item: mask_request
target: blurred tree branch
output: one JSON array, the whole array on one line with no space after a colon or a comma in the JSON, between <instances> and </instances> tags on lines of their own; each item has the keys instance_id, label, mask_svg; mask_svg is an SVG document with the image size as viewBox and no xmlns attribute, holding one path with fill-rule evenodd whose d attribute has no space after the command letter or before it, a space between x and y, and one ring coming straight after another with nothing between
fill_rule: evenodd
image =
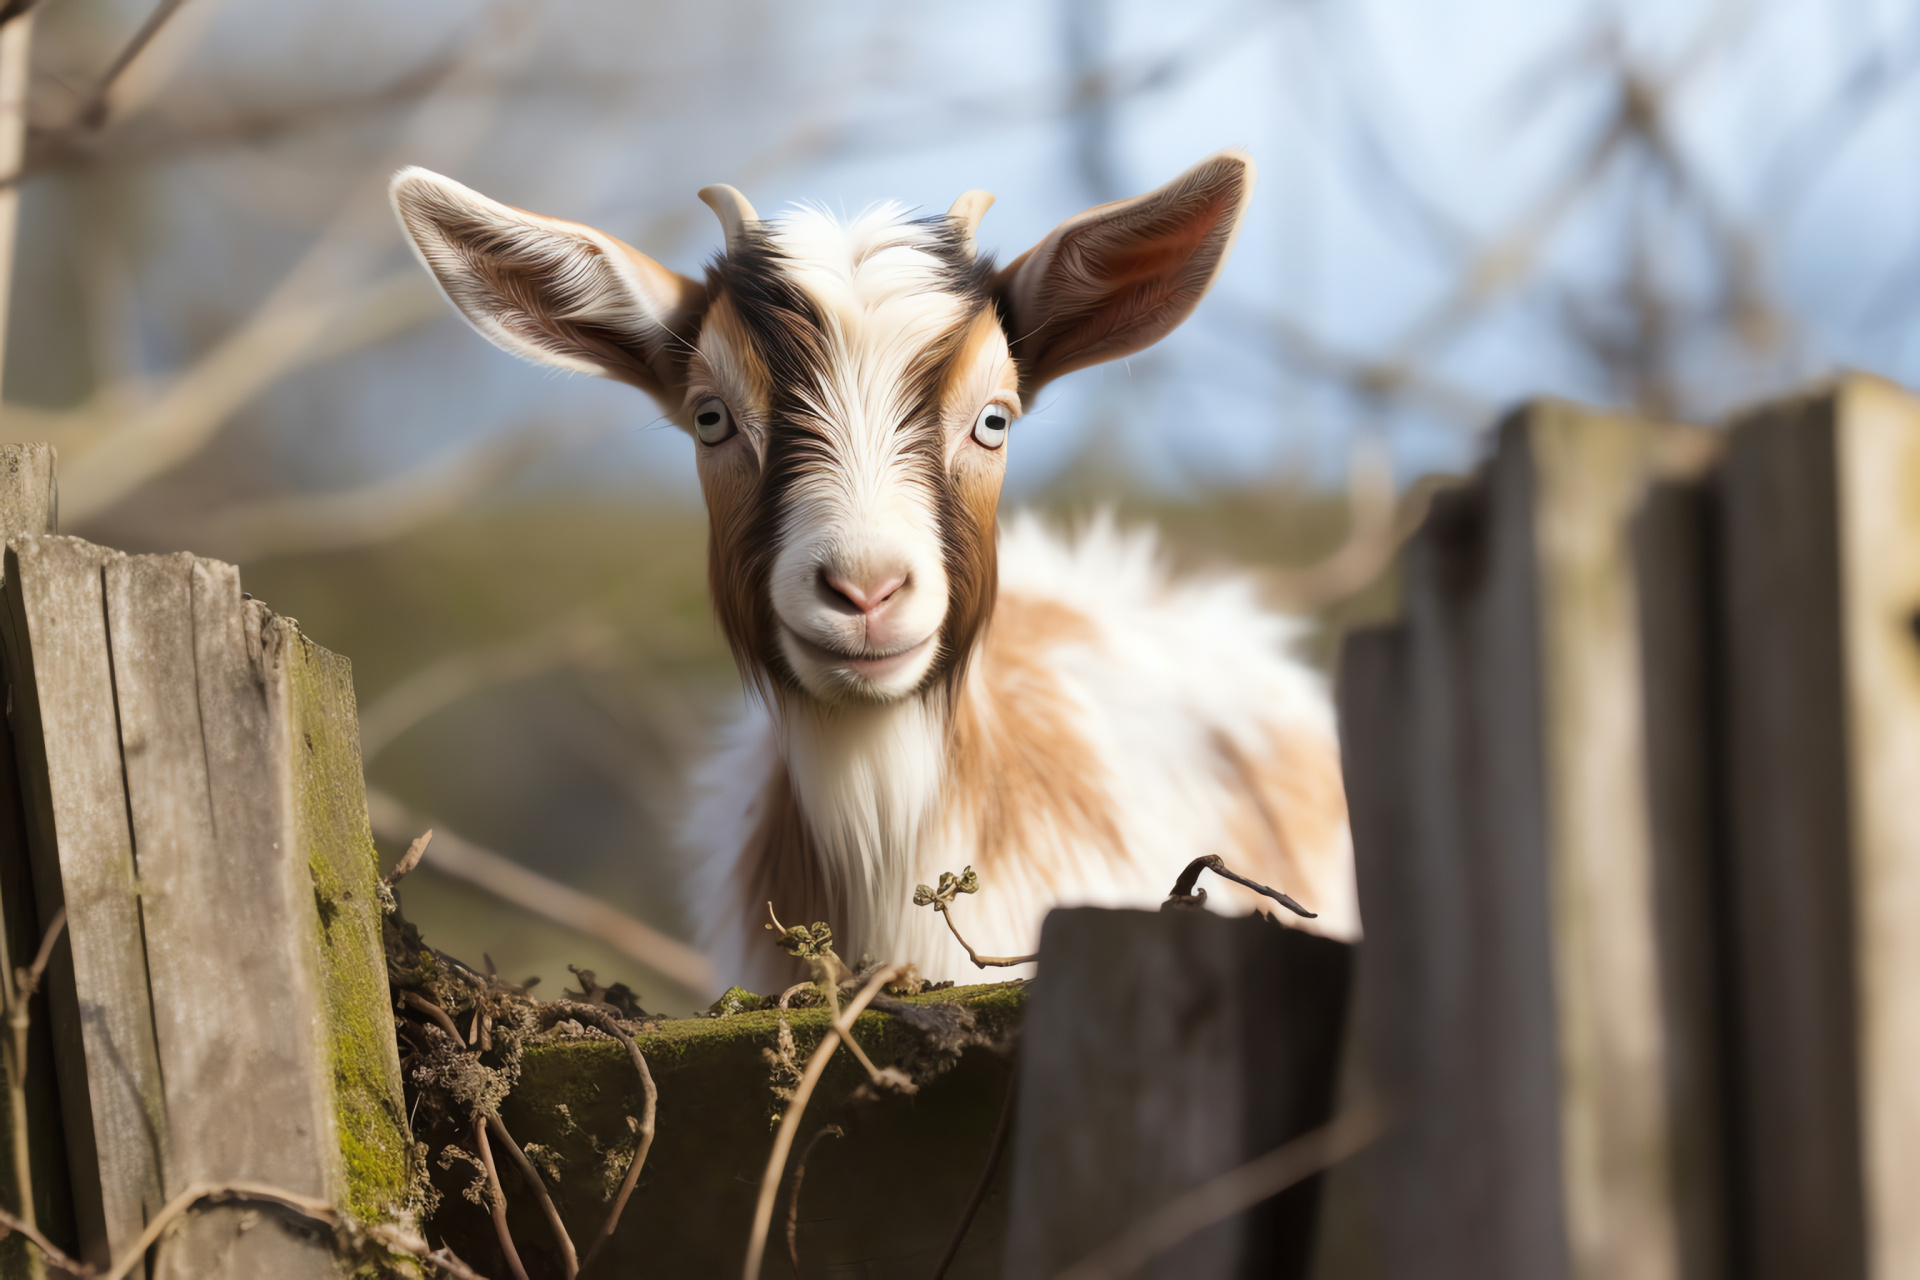
<instances>
[{"instance_id":1,"label":"blurred tree branch","mask_svg":"<svg viewBox=\"0 0 1920 1280\"><path fill-rule=\"evenodd\" d=\"M449 452L407 471L347 490L272 498L217 510L196 527L174 530L195 545L235 562L252 562L278 556L341 550L386 542L443 519L476 496L521 473L541 459L563 452L603 433L604 425L588 431L539 427L516 430Z\"/></svg>"}]
</instances>

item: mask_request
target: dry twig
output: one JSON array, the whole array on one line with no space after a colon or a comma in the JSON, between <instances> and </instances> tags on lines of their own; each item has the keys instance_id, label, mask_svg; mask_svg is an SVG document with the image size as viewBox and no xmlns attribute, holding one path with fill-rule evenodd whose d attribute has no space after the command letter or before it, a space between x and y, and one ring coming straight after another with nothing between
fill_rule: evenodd
<instances>
[{"instance_id":1,"label":"dry twig","mask_svg":"<svg viewBox=\"0 0 1920 1280\"><path fill-rule=\"evenodd\" d=\"M7 1211L0 1209L0 1227L9 1232L17 1232L39 1250L46 1260L73 1276L91 1275L91 1268L67 1255L43 1235L35 1226Z\"/></svg>"},{"instance_id":2,"label":"dry twig","mask_svg":"<svg viewBox=\"0 0 1920 1280\"><path fill-rule=\"evenodd\" d=\"M31 1156L28 1127L26 1080L30 1026L30 1001L38 990L58 939L67 924L66 907L59 908L47 928L31 963L5 974L4 995L9 1034L5 1046L5 1063L9 1100L13 1177L20 1204L17 1229L42 1249L51 1248L38 1232L33 1206ZM62 1257L56 1250L47 1255L59 1264ZM39 1274L38 1265L30 1262L33 1272Z\"/></svg>"},{"instance_id":3,"label":"dry twig","mask_svg":"<svg viewBox=\"0 0 1920 1280\"><path fill-rule=\"evenodd\" d=\"M995 1175L1013 1120L1018 1089L1017 1062L1010 1076L1007 1090L985 1164L939 1263L931 1280L943 1280L958 1254Z\"/></svg>"},{"instance_id":4,"label":"dry twig","mask_svg":"<svg viewBox=\"0 0 1920 1280\"><path fill-rule=\"evenodd\" d=\"M590 1024L621 1042L628 1052L641 1083L643 1094L643 1113L636 1126L636 1148L605 1221L590 1245L581 1265L582 1270L588 1269L615 1234L625 1207L637 1184L655 1134L657 1107L657 1090L645 1058L633 1036L620 1026L617 1019L606 1010L572 1001L555 1001L542 1010L554 1016L571 1017Z\"/></svg>"},{"instance_id":5,"label":"dry twig","mask_svg":"<svg viewBox=\"0 0 1920 1280\"><path fill-rule=\"evenodd\" d=\"M485 1117L487 1129L491 1137L504 1145L515 1166L535 1196L547 1220L561 1254L566 1280L573 1280L580 1268L577 1254L569 1234L538 1172L496 1114Z\"/></svg>"},{"instance_id":6,"label":"dry twig","mask_svg":"<svg viewBox=\"0 0 1920 1280\"><path fill-rule=\"evenodd\" d=\"M849 1038L852 1023L882 989L902 973L900 968L891 966L877 971L834 1021L810 1058L781 1124L762 1181L743 1271L744 1280L758 1280L778 1190L797 1127L809 1099L833 1052L844 1038Z\"/></svg>"},{"instance_id":7,"label":"dry twig","mask_svg":"<svg viewBox=\"0 0 1920 1280\"><path fill-rule=\"evenodd\" d=\"M979 878L969 864L958 877L949 872L941 872L937 889L922 885L916 886L913 899L915 905L932 907L944 917L951 932L977 967L1009 967L1036 961L1039 955L997 957L979 955L960 933L952 917L950 909L956 894L973 894L980 888Z\"/></svg>"},{"instance_id":8,"label":"dry twig","mask_svg":"<svg viewBox=\"0 0 1920 1280\"><path fill-rule=\"evenodd\" d=\"M436 826L434 870L474 885L525 910L602 941L659 974L695 992L711 993L716 984L712 966L703 953L595 898L531 870L509 858L469 842L438 823L429 824L390 795L370 787L367 802L374 832L383 839L403 841L427 825Z\"/></svg>"},{"instance_id":9,"label":"dry twig","mask_svg":"<svg viewBox=\"0 0 1920 1280\"><path fill-rule=\"evenodd\" d=\"M1056 1280L1118 1280L1135 1272L1156 1256L1198 1231L1229 1218L1350 1157L1374 1141L1385 1128L1381 1117L1371 1105L1361 1104L1324 1125L1172 1199L1135 1222L1103 1246L1060 1273Z\"/></svg>"},{"instance_id":10,"label":"dry twig","mask_svg":"<svg viewBox=\"0 0 1920 1280\"><path fill-rule=\"evenodd\" d=\"M785 1237L790 1261L797 1277L801 1272L797 1248L797 1233L799 1198L808 1162L814 1149L824 1137L845 1137L845 1131L838 1125L829 1124L817 1131L802 1150L790 1181L786 1229Z\"/></svg>"},{"instance_id":11,"label":"dry twig","mask_svg":"<svg viewBox=\"0 0 1920 1280\"><path fill-rule=\"evenodd\" d=\"M476 1115L474 1119L474 1142L487 1182L489 1212L505 1259L515 1280L529 1280L511 1234L506 1217L506 1201L488 1139L488 1125L486 1116Z\"/></svg>"},{"instance_id":12,"label":"dry twig","mask_svg":"<svg viewBox=\"0 0 1920 1280\"><path fill-rule=\"evenodd\" d=\"M391 871L384 877L382 883L390 889L415 868L422 859L434 835L433 829L429 828L412 842Z\"/></svg>"},{"instance_id":13,"label":"dry twig","mask_svg":"<svg viewBox=\"0 0 1920 1280\"><path fill-rule=\"evenodd\" d=\"M1196 889L1195 885L1201 870L1211 870L1222 877L1255 891L1277 902L1304 918L1317 918L1317 913L1308 910L1286 894L1240 875L1227 867L1218 855L1206 855L1195 859L1182 871L1161 910L1203 908L1207 898L1205 888Z\"/></svg>"}]
</instances>

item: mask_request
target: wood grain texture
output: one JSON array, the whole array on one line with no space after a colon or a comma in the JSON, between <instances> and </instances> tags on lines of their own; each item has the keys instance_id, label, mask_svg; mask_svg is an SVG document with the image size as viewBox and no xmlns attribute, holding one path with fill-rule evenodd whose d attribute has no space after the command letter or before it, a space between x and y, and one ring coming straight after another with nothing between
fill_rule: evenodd
<instances>
[{"instance_id":1,"label":"wood grain texture","mask_svg":"<svg viewBox=\"0 0 1920 1280\"><path fill-rule=\"evenodd\" d=\"M267 700L248 653L237 572L232 567L183 555L119 558L106 566L108 614L128 797L143 889L142 903L155 1029L166 1093L169 1139L162 1171L169 1197L195 1182L255 1180L324 1198L332 1143L327 1065L313 1030L320 1001L312 951L312 890L300 852L284 841ZM304 1229L291 1233L239 1205L193 1214L161 1253L158 1275L188 1280L268 1276L332 1276L339 1272L327 1242Z\"/></svg>"},{"instance_id":2,"label":"wood grain texture","mask_svg":"<svg viewBox=\"0 0 1920 1280\"><path fill-rule=\"evenodd\" d=\"M1331 1109L1352 952L1345 945L1281 927L1261 918L1077 908L1053 911L1044 925L1040 953L1044 980L1037 984L1023 1032L1006 1274L1016 1280L1051 1276L1099 1246L1138 1216L1326 1121ZM1184 1241L1138 1274L1157 1277L1301 1276L1307 1271L1319 1188L1318 1179Z\"/></svg>"},{"instance_id":3,"label":"wood grain texture","mask_svg":"<svg viewBox=\"0 0 1920 1280\"><path fill-rule=\"evenodd\" d=\"M64 904L68 911L66 942L57 950L49 979L50 1010L81 1247L86 1260L99 1262L133 1242L160 1203L166 1122L148 986L134 854L122 774L103 593L103 569L117 554L70 537L13 539L5 558L5 613L0 614L37 902L43 918Z\"/></svg>"},{"instance_id":4,"label":"wood grain texture","mask_svg":"<svg viewBox=\"0 0 1920 1280\"><path fill-rule=\"evenodd\" d=\"M1859 1022L1858 1068L1868 1273L1876 1278L1920 1275L1920 1128L1920 927L1920 814L1914 789L1920 784L1920 398L1877 379L1855 377L1840 384L1836 443L1845 697L1855 933L1853 943Z\"/></svg>"},{"instance_id":5,"label":"wood grain texture","mask_svg":"<svg viewBox=\"0 0 1920 1280\"><path fill-rule=\"evenodd\" d=\"M69 1253L79 1248L64 1135L60 1117L47 996L44 991L29 1001L30 1026L26 1072L26 1118L32 1165L31 1189L16 1188L12 1160L0 1157L0 1200L12 1207L31 1199L36 1224ZM10 726L0 725L0 962L13 969L30 964L43 931L32 882L25 813ZM55 532L54 451L46 445L0 444L0 543L17 536L38 536ZM0 1242L0 1274L25 1273L27 1243L17 1236ZM0 1151L11 1151L12 1135L10 1108L0 1106Z\"/></svg>"}]
</instances>

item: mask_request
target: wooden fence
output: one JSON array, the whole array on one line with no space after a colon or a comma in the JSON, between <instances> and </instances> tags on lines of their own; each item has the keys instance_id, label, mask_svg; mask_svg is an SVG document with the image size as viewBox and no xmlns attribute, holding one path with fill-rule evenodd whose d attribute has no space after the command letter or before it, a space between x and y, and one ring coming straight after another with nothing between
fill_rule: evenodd
<instances>
[{"instance_id":1,"label":"wooden fence","mask_svg":"<svg viewBox=\"0 0 1920 1280\"><path fill-rule=\"evenodd\" d=\"M280 1186L379 1219L406 1201L410 1154L380 942L376 858L368 828L349 668L241 591L234 567L188 555L129 556L56 534L52 451L42 445L0 449L0 531L6 538L0 648L9 700L0 760L0 901L8 960L26 965L58 910L66 917L34 1016L27 1114L36 1153L31 1202L42 1227L96 1265L128 1249L166 1201L198 1183L249 1180ZM330 1239L234 1205L193 1214L160 1257L167 1277L318 1277L344 1274ZM24 1245L8 1241L7 1274L27 1274ZM9 1176L0 1182L7 1205L23 1203Z\"/></svg>"},{"instance_id":2,"label":"wooden fence","mask_svg":"<svg viewBox=\"0 0 1920 1280\"><path fill-rule=\"evenodd\" d=\"M1849 378L1711 430L1536 403L1507 419L1480 474L1440 496L1401 559L1401 621L1349 636L1337 685L1366 940L1357 952L1260 923L1189 913L1062 911L1049 919L1023 1041L1014 1147L985 1216L1005 1223L1004 1275L1119 1274L1089 1263L1177 1198L1323 1123L1340 1105L1386 1116L1386 1134L1332 1176L1145 1261L1147 1275L1317 1274L1324 1280L1696 1280L1920 1277L1920 846L1920 400L1873 378ZM38 1154L30 1200L40 1221L96 1263L126 1248L166 1199L199 1182L254 1178L379 1219L405 1200L411 1156L380 945L378 894L347 667L241 591L232 567L188 556L128 556L55 534L51 451L31 445L0 451L0 657L9 697L0 757L0 911L6 960L24 965L58 909L68 918L34 1022L25 1117ZM229 1207L195 1215L161 1257L168 1277L335 1277L345 1265L324 1238ZM731 1078L758 1078L758 1042L743 1034ZM25 1274L19 1240L0 1241L0 1273ZM0 1197L20 1197L0 1160ZM962 1271L994 1273L977 1249Z\"/></svg>"},{"instance_id":3,"label":"wooden fence","mask_svg":"<svg viewBox=\"0 0 1920 1280\"><path fill-rule=\"evenodd\" d=\"M1720 433L1536 404L1501 425L1496 454L1470 486L1443 495L1402 559L1403 620L1348 638L1339 689L1365 926L1358 999L1362 1072L1397 1117L1392 1134L1357 1164L1351 1187L1365 1258L1356 1275L1484 1278L1908 1277L1920 1269L1920 805L1920 401L1881 381L1856 377L1742 416Z\"/></svg>"}]
</instances>

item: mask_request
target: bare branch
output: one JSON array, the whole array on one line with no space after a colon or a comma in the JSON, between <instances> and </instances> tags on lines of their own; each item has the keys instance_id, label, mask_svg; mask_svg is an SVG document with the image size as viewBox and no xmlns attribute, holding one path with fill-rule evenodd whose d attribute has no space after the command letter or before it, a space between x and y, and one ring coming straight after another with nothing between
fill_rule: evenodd
<instances>
[{"instance_id":1,"label":"bare branch","mask_svg":"<svg viewBox=\"0 0 1920 1280\"><path fill-rule=\"evenodd\" d=\"M433 837L434 831L430 828L409 844L408 848L393 868L383 879L383 883L389 888L394 886L418 865Z\"/></svg>"},{"instance_id":2,"label":"bare branch","mask_svg":"<svg viewBox=\"0 0 1920 1280\"><path fill-rule=\"evenodd\" d=\"M1215 874L1270 898L1305 918L1317 918L1317 914L1307 909L1286 894L1233 872L1218 855L1206 855L1195 859L1182 871L1162 909L1203 907L1206 900L1205 889L1194 889L1201 870L1212 870Z\"/></svg>"},{"instance_id":3,"label":"bare branch","mask_svg":"<svg viewBox=\"0 0 1920 1280\"><path fill-rule=\"evenodd\" d=\"M797 1245L797 1234L799 1199L808 1161L821 1140L828 1137L845 1137L845 1131L838 1125L829 1124L817 1131L802 1150L790 1180L785 1237L790 1261L797 1276L801 1274Z\"/></svg>"},{"instance_id":4,"label":"bare branch","mask_svg":"<svg viewBox=\"0 0 1920 1280\"><path fill-rule=\"evenodd\" d=\"M72 1258L56 1246L32 1224L0 1208L0 1228L7 1232L17 1232L31 1243L55 1267L77 1277L84 1277L92 1274L91 1267Z\"/></svg>"},{"instance_id":5,"label":"bare branch","mask_svg":"<svg viewBox=\"0 0 1920 1280\"><path fill-rule=\"evenodd\" d=\"M777 1194L797 1127L812 1093L835 1049L850 1033L851 1024L886 984L898 978L904 971L894 966L877 971L828 1029L807 1064L784 1115L763 1176L743 1271L744 1280L758 1280Z\"/></svg>"},{"instance_id":6,"label":"bare branch","mask_svg":"<svg viewBox=\"0 0 1920 1280\"><path fill-rule=\"evenodd\" d=\"M243 1201L271 1204L335 1230L342 1228L344 1218L326 1201L267 1184L246 1182L219 1184L195 1183L169 1201L150 1219L140 1237L115 1260L99 1280L121 1280L145 1258L147 1252L172 1222L205 1199L214 1202Z\"/></svg>"},{"instance_id":7,"label":"bare branch","mask_svg":"<svg viewBox=\"0 0 1920 1280\"><path fill-rule=\"evenodd\" d=\"M591 611L579 611L532 632L488 647L454 653L436 660L391 687L362 712L360 725L363 760L372 760L403 733L434 714L484 688L529 679L560 667L582 665L606 658L614 647L615 637L610 627Z\"/></svg>"},{"instance_id":8,"label":"bare branch","mask_svg":"<svg viewBox=\"0 0 1920 1280\"><path fill-rule=\"evenodd\" d=\"M555 1001L541 1007L543 1017L571 1017L592 1025L621 1042L628 1052L641 1083L643 1094L643 1113L636 1126L636 1148L608 1214L581 1264L583 1270L587 1269L612 1239L643 1168L655 1134L657 1110L657 1090L645 1058L636 1041L606 1009L573 1001Z\"/></svg>"},{"instance_id":9,"label":"bare branch","mask_svg":"<svg viewBox=\"0 0 1920 1280\"><path fill-rule=\"evenodd\" d=\"M245 403L293 370L353 346L371 342L440 314L441 302L422 272L411 266L334 300L270 303L169 384L153 403L72 456L62 469L62 514L79 523L97 516L140 486L199 452Z\"/></svg>"},{"instance_id":10,"label":"bare branch","mask_svg":"<svg viewBox=\"0 0 1920 1280\"><path fill-rule=\"evenodd\" d=\"M0 174L17 170L23 156L26 131L31 42L34 22L31 3L22 6L15 2L0 10ZM0 351L5 345L17 230L19 195L15 189L0 190Z\"/></svg>"},{"instance_id":11,"label":"bare branch","mask_svg":"<svg viewBox=\"0 0 1920 1280\"><path fill-rule=\"evenodd\" d=\"M105 71L76 114L72 126L73 132L92 132L102 127L107 121L112 93L126 71L147 48L185 0L160 0L147 18Z\"/></svg>"},{"instance_id":12,"label":"bare branch","mask_svg":"<svg viewBox=\"0 0 1920 1280\"><path fill-rule=\"evenodd\" d=\"M488 1140L488 1125L486 1117L476 1114L474 1122L474 1141L488 1184L489 1210L497 1238L514 1280L529 1280L512 1237L506 1217L506 1202Z\"/></svg>"},{"instance_id":13,"label":"bare branch","mask_svg":"<svg viewBox=\"0 0 1920 1280\"><path fill-rule=\"evenodd\" d=\"M16 977L16 997L23 1004L36 993L57 941L67 922L67 910L63 904L55 913L44 934L34 959L29 966L19 972Z\"/></svg>"},{"instance_id":14,"label":"bare branch","mask_svg":"<svg viewBox=\"0 0 1920 1280\"><path fill-rule=\"evenodd\" d=\"M451 451L410 470L361 486L336 492L276 498L224 508L183 532L184 539L238 562L369 546L397 538L449 515L477 495L524 471L540 459L575 447L604 431L606 424L596 424L592 431L539 427L511 430L497 437Z\"/></svg>"},{"instance_id":15,"label":"bare branch","mask_svg":"<svg viewBox=\"0 0 1920 1280\"><path fill-rule=\"evenodd\" d=\"M1007 1090L986 1161L931 1279L943 1280L955 1260L991 1184L1012 1126L1018 1090L1017 1064L1009 1075Z\"/></svg>"},{"instance_id":16,"label":"bare branch","mask_svg":"<svg viewBox=\"0 0 1920 1280\"><path fill-rule=\"evenodd\" d=\"M517 862L463 839L439 823L426 823L388 794L370 787L368 800L373 829L382 838L398 842L430 824L436 829L433 870L473 884L525 910L602 941L659 974L696 993L710 993L716 985L711 964L701 952L599 900L531 870Z\"/></svg>"},{"instance_id":17,"label":"bare branch","mask_svg":"<svg viewBox=\"0 0 1920 1280\"><path fill-rule=\"evenodd\" d=\"M566 1280L574 1280L579 1270L579 1262L573 1243L544 1183L534 1167L497 1115L487 1115L486 1128L492 1137L502 1143L542 1209L560 1251Z\"/></svg>"},{"instance_id":18,"label":"bare branch","mask_svg":"<svg viewBox=\"0 0 1920 1280\"><path fill-rule=\"evenodd\" d=\"M1200 1230L1227 1219L1352 1156L1375 1140L1384 1130L1384 1122L1373 1107L1363 1104L1259 1157L1177 1197L1139 1219L1099 1249L1060 1273L1056 1280L1115 1280L1132 1274L1167 1249Z\"/></svg>"}]
</instances>

